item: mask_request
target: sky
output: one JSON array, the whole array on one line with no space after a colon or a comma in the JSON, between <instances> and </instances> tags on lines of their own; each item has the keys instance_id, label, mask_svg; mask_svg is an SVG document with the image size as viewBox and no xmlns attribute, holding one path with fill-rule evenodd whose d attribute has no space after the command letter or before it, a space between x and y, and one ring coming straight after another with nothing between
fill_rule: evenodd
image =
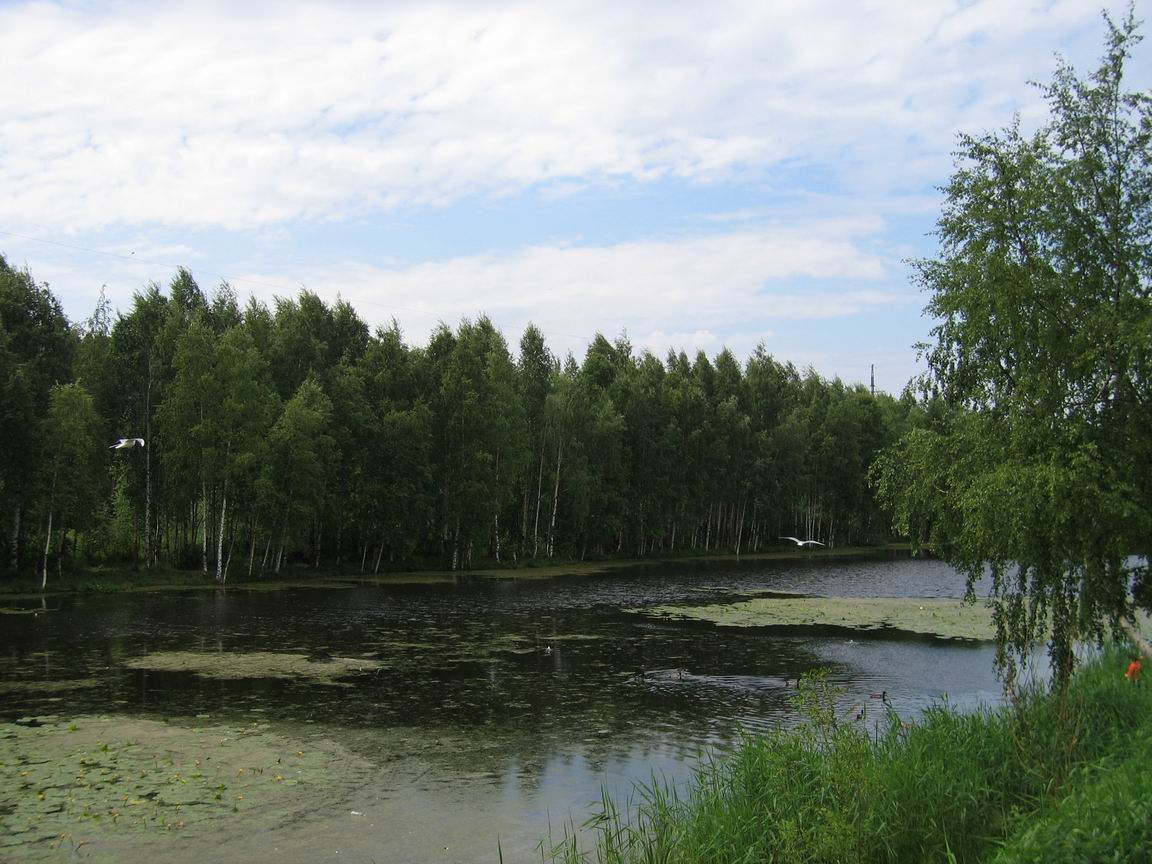
<instances>
[{"instance_id":1,"label":"sky","mask_svg":"<svg viewBox=\"0 0 1152 864\"><path fill-rule=\"evenodd\" d=\"M103 289L115 309L128 312L134 293L153 280L165 286L183 265L209 293L225 278L240 296L271 304L306 287L330 302L343 297L373 328L397 320L410 344L423 344L436 325L487 314L515 349L526 323L535 322L556 354L581 356L593 335L627 336L636 350L732 351L743 359L760 344L777 359L852 383L867 383L873 365L877 388L897 394L921 368L915 344L931 337L925 295L912 280L908 260L935 254L933 232L958 135L1042 122L1047 109L1033 81L1049 81L1059 55L1081 71L1093 69L1104 42L1103 8L1121 16L1124 4L1099 0L798 0L447 2L0 2L0 254L51 287L74 322L89 317ZM1130 67L1147 78L1148 52L1143 45Z\"/></svg>"}]
</instances>

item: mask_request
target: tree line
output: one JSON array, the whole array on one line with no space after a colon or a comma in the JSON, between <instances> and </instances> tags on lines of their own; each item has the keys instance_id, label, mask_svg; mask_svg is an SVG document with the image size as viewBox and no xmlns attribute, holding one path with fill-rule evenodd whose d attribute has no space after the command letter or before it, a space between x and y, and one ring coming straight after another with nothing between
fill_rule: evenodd
<instances>
[{"instance_id":1,"label":"tree line","mask_svg":"<svg viewBox=\"0 0 1152 864\"><path fill-rule=\"evenodd\" d=\"M743 365L727 349L714 356L636 352L626 338L594 337L582 361L554 356L538 328L528 325L515 353L486 316L438 327L424 347L407 345L397 323L373 331L342 299L331 306L310 291L266 305L252 298L244 307L226 282L207 294L183 268L165 290L153 283L135 294L130 310L115 315L104 295L89 320L71 324L48 287L0 259L0 383L2 552L9 573L36 569L43 577L70 562L197 568L223 582L229 575L279 573L288 563L376 570L421 561L463 570L478 563L762 550L790 533L843 545L887 539L888 527L867 482L876 453L895 442L922 411L911 397L897 399L778 362L760 346ZM111 451L108 445L120 436L142 437L146 447Z\"/></svg>"}]
</instances>

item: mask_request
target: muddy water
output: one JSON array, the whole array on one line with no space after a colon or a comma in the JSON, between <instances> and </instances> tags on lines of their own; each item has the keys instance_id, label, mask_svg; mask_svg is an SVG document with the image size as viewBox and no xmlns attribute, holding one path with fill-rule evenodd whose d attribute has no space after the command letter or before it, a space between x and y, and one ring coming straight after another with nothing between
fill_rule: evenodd
<instances>
[{"instance_id":1,"label":"muddy water","mask_svg":"<svg viewBox=\"0 0 1152 864\"><path fill-rule=\"evenodd\" d=\"M25 766L20 793L0 789L0 816L24 832L0 851L0 860L207 861L226 846L229 859L253 861L497 861L539 860L538 841L588 817L604 786L626 793L635 779L686 778L698 753L728 747L741 733L793 722L787 682L818 666L845 689L844 712L870 705L872 719L882 714L873 694L884 690L896 711L910 715L944 696L963 709L998 700L990 644L827 629L748 631L646 619L623 611L632 607L722 603L762 589L848 596L961 597L963 579L940 562L885 558L664 565L543 581L459 581L453 584L148 593L49 599L42 613L0 616L0 719ZM86 749L117 740L127 759L139 759L157 721L165 723L162 749L174 766L165 774L150 767L137 784L160 783L210 757L171 740L173 727L229 742L259 736L258 756L237 750L231 758L247 793L164 808L166 789L128 790L123 801L156 811L129 832L119 817L81 823L69 820L92 785L36 780L73 736L69 758L87 771ZM280 768L298 754L324 753L323 762L298 771L299 784L318 793L279 812L274 783L296 782ZM195 805L212 819L178 818ZM112 804L84 799L90 813ZM115 723L136 724L118 738ZM51 808L53 794L71 797Z\"/></svg>"}]
</instances>

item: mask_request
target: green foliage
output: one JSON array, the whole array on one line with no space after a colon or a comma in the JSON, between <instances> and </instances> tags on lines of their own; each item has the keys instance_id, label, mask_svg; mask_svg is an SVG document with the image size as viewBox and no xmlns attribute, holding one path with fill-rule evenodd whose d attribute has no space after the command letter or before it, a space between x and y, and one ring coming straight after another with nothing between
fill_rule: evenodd
<instances>
[{"instance_id":1,"label":"green foliage","mask_svg":"<svg viewBox=\"0 0 1152 864\"><path fill-rule=\"evenodd\" d=\"M333 464L334 441L328 433L332 410L331 402L314 379L309 378L302 383L294 396L285 404L282 412L270 430L268 444L268 456L263 477L266 489L271 491L274 509L283 511L283 530L308 518L324 499Z\"/></svg>"},{"instance_id":2,"label":"green foliage","mask_svg":"<svg viewBox=\"0 0 1152 864\"><path fill-rule=\"evenodd\" d=\"M46 285L36 283L28 272L13 270L0 255L0 442L0 509L5 515L38 508L36 499L45 493L41 485L43 456L39 435L49 406L49 395L52 387L70 381L70 369L74 348L74 336L55 298ZM18 528L14 536L5 531L0 546L5 555L5 567L11 571L23 556Z\"/></svg>"},{"instance_id":3,"label":"green foliage","mask_svg":"<svg viewBox=\"0 0 1152 864\"><path fill-rule=\"evenodd\" d=\"M1019 694L1015 705L965 715L938 705L911 724L892 713L874 734L851 718L857 706L845 707L827 681L818 675L802 681L797 700L809 718L802 727L745 739L730 756L704 761L688 786L674 786L654 778L626 807L606 796L600 814L589 823L597 838L595 850L584 851L571 833L552 850L552 860L615 862L825 862L988 861L1004 854L1006 861L1139 860L1147 847L1147 772L1137 771L1147 760L1152 690L1124 681L1125 653L1110 649L1072 678L1064 700L1037 687Z\"/></svg>"},{"instance_id":4,"label":"green foliage","mask_svg":"<svg viewBox=\"0 0 1152 864\"><path fill-rule=\"evenodd\" d=\"M94 518L101 493L101 482L106 462L105 450L101 440L101 422L90 395L78 384L54 385L51 390L48 413L40 436L46 450L41 464L43 472L42 485L47 491L45 510L47 525L43 556L41 588L46 586L49 560L53 541L57 540L57 573L61 569L67 530L86 528ZM53 531L54 520L56 528L55 537Z\"/></svg>"},{"instance_id":5,"label":"green foliage","mask_svg":"<svg viewBox=\"0 0 1152 864\"><path fill-rule=\"evenodd\" d=\"M117 453L88 516L75 545L88 561L214 569L222 581L235 557L250 577L301 561L373 570L415 557L465 569L481 559L520 563L604 557L755 551L777 545L780 534L801 532L838 545L885 540L884 523L865 477L875 455L921 408L777 363L760 348L744 366L727 350L714 357L636 353L626 339L594 338L582 362L552 356L539 329L527 327L514 358L503 336L486 317L437 330L425 348L409 347L395 323L373 334L343 300L331 307L313 293L276 301L273 312L254 300L242 308L226 283L206 295L189 272L181 269L166 288L149 284L115 320L103 300L75 339L49 293L25 275L4 271L13 325L0 333L0 419L15 448L3 451L0 484L3 536L20 562L31 565L32 517L45 511L42 426L49 386L79 377L92 396L103 446L120 436L145 438L146 448ZM48 354L21 346L53 345Z\"/></svg>"},{"instance_id":6,"label":"green foliage","mask_svg":"<svg viewBox=\"0 0 1152 864\"><path fill-rule=\"evenodd\" d=\"M1098 639L1128 613L1129 555L1147 555L1152 526L1152 301L1152 97L1123 90L1124 65L1139 38L1131 11L1121 25L1111 23L1102 65L1084 79L1063 63L1043 91L1050 107L1050 120L1031 136L1016 123L999 133L962 137L939 226L940 255L914 264L918 281L932 295L927 312L940 321L928 349L931 422L908 431L901 447L880 458L875 474L879 496L895 513L897 528L942 554L975 581L991 570L1003 671L1039 637L1047 634L1060 681L1067 680L1077 639Z\"/></svg>"},{"instance_id":7,"label":"green foliage","mask_svg":"<svg viewBox=\"0 0 1152 864\"><path fill-rule=\"evenodd\" d=\"M50 489L49 506L54 506L59 514L62 527L85 528L95 514L97 503L102 492L102 481L106 471L107 457L101 434L102 424L91 396L78 384L54 385L50 393L50 403L42 435L46 450L44 485Z\"/></svg>"},{"instance_id":8,"label":"green foliage","mask_svg":"<svg viewBox=\"0 0 1152 864\"><path fill-rule=\"evenodd\" d=\"M1148 810L1152 797L1152 776L1147 767L1152 756L1152 733L1145 729L1129 738L1123 752L1082 768L1073 780L1074 792L1032 818L1020 820L1020 830L993 859L994 864L1023 864L1042 860L1051 864L1070 864L1087 861L1144 864L1152 860L1152 824Z\"/></svg>"}]
</instances>

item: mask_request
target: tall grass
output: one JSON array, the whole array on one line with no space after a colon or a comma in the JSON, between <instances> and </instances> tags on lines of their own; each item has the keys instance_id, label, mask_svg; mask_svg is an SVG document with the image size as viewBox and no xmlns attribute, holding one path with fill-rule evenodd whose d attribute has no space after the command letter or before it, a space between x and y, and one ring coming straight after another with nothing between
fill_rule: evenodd
<instances>
[{"instance_id":1,"label":"tall grass","mask_svg":"<svg viewBox=\"0 0 1152 864\"><path fill-rule=\"evenodd\" d=\"M836 695L821 676L805 679L795 701L807 720L800 728L747 738L731 756L702 764L686 788L656 780L638 788L638 797L624 807L605 795L600 812L587 826L595 837L595 848L582 849L575 831L549 851L553 861L664 864L718 862L960 862L1036 860L1035 846L1058 836L1068 819L1104 819L1111 795L1147 791L1150 782L1131 768L1135 753L1152 752L1152 687L1131 684L1122 677L1128 661L1114 648L1081 668L1062 699L1038 688L1025 691L1003 708L963 715L945 706L934 707L909 725L891 712L881 730L873 732L835 718ZM1122 820L1097 832L1105 844L1141 837ZM1066 860L1140 860L1131 856L1097 859L1089 855ZM1140 810L1124 801L1116 806L1129 814ZM1142 813L1147 815L1149 802L1145 793Z\"/></svg>"}]
</instances>

